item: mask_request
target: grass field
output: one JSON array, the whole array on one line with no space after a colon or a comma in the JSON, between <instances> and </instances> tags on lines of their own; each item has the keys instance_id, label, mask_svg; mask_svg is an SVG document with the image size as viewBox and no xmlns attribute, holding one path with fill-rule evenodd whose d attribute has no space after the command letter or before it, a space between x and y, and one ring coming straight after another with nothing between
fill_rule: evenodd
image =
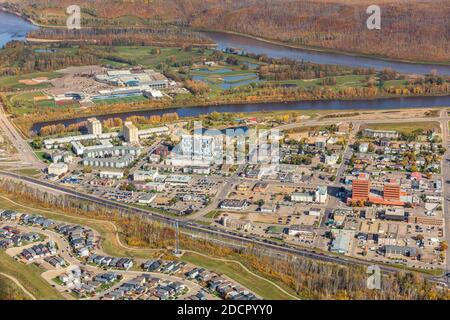
<instances>
[{"instance_id":1,"label":"grass field","mask_svg":"<svg viewBox=\"0 0 450 320\"><path fill-rule=\"evenodd\" d=\"M216 211L212 211L208 213L203 217L208 218L209 218L213 219L217 217L220 213L221 212L214 210Z\"/></svg>"},{"instance_id":2,"label":"grass field","mask_svg":"<svg viewBox=\"0 0 450 320\"><path fill-rule=\"evenodd\" d=\"M364 127L376 130L394 130L404 134L410 134L414 131L418 129L423 129L424 131L431 130L440 130L439 122L433 122L422 122L400 123L386 123L370 124L364 125Z\"/></svg>"},{"instance_id":3,"label":"grass field","mask_svg":"<svg viewBox=\"0 0 450 320\"><path fill-rule=\"evenodd\" d=\"M40 175L41 172L39 170L30 168L26 168L22 169L14 170L14 173L16 173L27 176L35 177L39 175Z\"/></svg>"},{"instance_id":4,"label":"grass field","mask_svg":"<svg viewBox=\"0 0 450 320\"><path fill-rule=\"evenodd\" d=\"M108 99L94 100L95 104L98 105L107 105L112 104L125 103L142 102L149 101L149 99L143 96L130 96L132 97L118 98Z\"/></svg>"},{"instance_id":5,"label":"grass field","mask_svg":"<svg viewBox=\"0 0 450 320\"><path fill-rule=\"evenodd\" d=\"M50 162L49 161L46 157L47 152L45 151L35 151L35 153L37 157L40 161L46 162Z\"/></svg>"},{"instance_id":6,"label":"grass field","mask_svg":"<svg viewBox=\"0 0 450 320\"><path fill-rule=\"evenodd\" d=\"M45 92L39 91L35 91L33 92L29 92L14 94L8 96L10 102L12 106L12 112L17 115L22 115L50 109L67 108L76 108L80 107L78 103L73 103L61 106L56 104L52 98L48 99L40 100L35 101L35 98L40 97L46 96Z\"/></svg>"},{"instance_id":7,"label":"grass field","mask_svg":"<svg viewBox=\"0 0 450 320\"><path fill-rule=\"evenodd\" d=\"M62 76L62 74L57 72L37 72L39 73L34 73L17 76L8 76L0 78L0 89L3 89L7 88L12 89L31 89L46 88L51 86L51 84L45 82L33 85L26 85L19 82L19 80L30 79L41 77L47 77L48 79L52 79L57 78Z\"/></svg>"},{"instance_id":8,"label":"grass field","mask_svg":"<svg viewBox=\"0 0 450 320\"><path fill-rule=\"evenodd\" d=\"M132 62L132 64L138 64L150 68L156 68L161 63L165 62L169 59L178 62L189 61L211 53L213 51L207 49L204 53L199 49L192 49L192 51L185 51L180 48L161 48L149 46L115 46L112 52L109 48L98 46L94 46L94 50L107 50L111 56L126 60ZM128 65L123 63L105 59L103 62L117 66L121 66ZM157 49L161 52L157 55L151 50Z\"/></svg>"}]
</instances>

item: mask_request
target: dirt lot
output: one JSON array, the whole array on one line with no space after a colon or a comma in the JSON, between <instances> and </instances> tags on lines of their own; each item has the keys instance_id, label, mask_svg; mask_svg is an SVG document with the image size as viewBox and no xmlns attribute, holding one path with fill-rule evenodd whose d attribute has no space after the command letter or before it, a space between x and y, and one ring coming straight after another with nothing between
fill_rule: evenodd
<instances>
[{"instance_id":1,"label":"dirt lot","mask_svg":"<svg viewBox=\"0 0 450 320\"><path fill-rule=\"evenodd\" d=\"M376 111L358 112L358 115L352 115L346 116L344 121L353 120L364 120L368 119L373 120L399 119L408 118L422 118L427 117L426 113L429 112L432 114L436 112L431 109L427 109L416 109L400 110ZM434 116L438 116L438 114L434 114ZM327 118L328 120L333 118ZM338 118L343 120L344 118Z\"/></svg>"},{"instance_id":2,"label":"dirt lot","mask_svg":"<svg viewBox=\"0 0 450 320\"><path fill-rule=\"evenodd\" d=\"M54 87L44 90L46 93L56 95L71 91L80 91L88 94L92 94L96 93L100 90L111 89L112 87L108 85L100 83L94 80L94 75L104 73L104 68L95 65L91 66L71 67L57 71L65 74L61 78L57 78L49 81Z\"/></svg>"}]
</instances>

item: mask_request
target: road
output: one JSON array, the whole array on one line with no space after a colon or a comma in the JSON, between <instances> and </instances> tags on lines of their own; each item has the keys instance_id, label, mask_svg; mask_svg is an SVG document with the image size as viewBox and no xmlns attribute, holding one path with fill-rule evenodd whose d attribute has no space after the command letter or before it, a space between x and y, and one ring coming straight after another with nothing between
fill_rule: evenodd
<instances>
[{"instance_id":1,"label":"road","mask_svg":"<svg viewBox=\"0 0 450 320\"><path fill-rule=\"evenodd\" d=\"M17 130L13 124L9 121L8 117L5 113L2 103L0 101L0 130L4 132L9 141L13 144L19 154L21 161L21 166L26 166L28 165L42 170L46 166L38 159L29 145L25 139L21 135Z\"/></svg>"},{"instance_id":2,"label":"road","mask_svg":"<svg viewBox=\"0 0 450 320\"><path fill-rule=\"evenodd\" d=\"M443 187L443 191L444 227L444 234L447 244L450 244L450 187L448 182L447 184L447 180L450 180L450 159L449 136L449 120L447 108L441 111L441 115L440 119L442 130L442 140L443 146L447 149L443 157L442 164ZM446 274L450 273L450 247L448 247L446 253ZM450 278L447 277L448 284L450 284Z\"/></svg>"},{"instance_id":3,"label":"road","mask_svg":"<svg viewBox=\"0 0 450 320\"><path fill-rule=\"evenodd\" d=\"M349 137L349 140L344 151L341 163L337 171L336 176L335 183L339 184L342 178L344 173L347 166L347 164L350 159L352 154L352 150L351 146L352 144L352 140L354 136L358 131L360 127L360 123L355 123L353 126L352 130Z\"/></svg>"}]
</instances>

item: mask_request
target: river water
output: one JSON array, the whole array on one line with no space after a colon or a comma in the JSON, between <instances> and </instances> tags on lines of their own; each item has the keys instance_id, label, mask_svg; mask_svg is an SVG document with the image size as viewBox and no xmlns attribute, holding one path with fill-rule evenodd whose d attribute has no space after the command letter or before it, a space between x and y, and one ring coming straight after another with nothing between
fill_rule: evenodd
<instances>
[{"instance_id":1,"label":"river water","mask_svg":"<svg viewBox=\"0 0 450 320\"><path fill-rule=\"evenodd\" d=\"M355 56L335 53L331 53L292 48L289 47L258 40L243 36L218 32L204 32L218 44L218 48L222 50L226 48L236 48L241 51L259 54L266 54L271 57L278 58L284 57L299 61L303 60L321 64L334 64L355 67L373 68L380 70L387 68L391 68L402 73L415 74L426 74L434 70L441 75L450 75L450 65L421 64L397 62L373 58Z\"/></svg>"},{"instance_id":2,"label":"river water","mask_svg":"<svg viewBox=\"0 0 450 320\"><path fill-rule=\"evenodd\" d=\"M176 112L182 117L206 114L216 111L235 113L261 111L294 110L335 110L358 109L379 109L412 108L450 106L450 96L442 97L411 97L363 100L347 100L305 101L277 103L238 104L202 107L186 107L157 110L139 111L117 114L111 114L97 117L101 119L116 117L125 118L132 115L140 115L147 116L172 112ZM355 67L373 67L377 69L382 69L388 67L406 73L427 73L434 69L440 74L450 75L450 66L419 64L393 62L372 58L367 58L330 53L318 52L289 48L285 46L268 43L246 37L215 32L206 32L217 44L219 49L231 47L258 54L266 54L273 57L286 57L299 60L306 60L318 63L335 64L340 64ZM26 33L36 28L35 26L17 16L5 13L0 11L0 46L13 39L21 40L25 39ZM75 119L45 122L35 124L32 129L37 132L43 125L62 123L66 125L86 120L87 116Z\"/></svg>"},{"instance_id":3,"label":"river water","mask_svg":"<svg viewBox=\"0 0 450 320\"><path fill-rule=\"evenodd\" d=\"M2 47L8 42L12 40L25 40L27 33L37 28L32 24L25 20L15 15L0 11L0 47Z\"/></svg>"},{"instance_id":4,"label":"river water","mask_svg":"<svg viewBox=\"0 0 450 320\"><path fill-rule=\"evenodd\" d=\"M420 108L425 107L431 107L450 106L450 96L445 96L441 97L415 97L395 98L360 100L351 100L301 101L282 103L267 103L245 104L232 104L213 106L188 107L172 108L161 110L153 110L137 111L115 114L111 114L95 117L101 120L113 117L119 117L123 119L133 115L142 116L161 115L164 113L177 112L180 117L189 117L217 112L242 113L260 111L301 110L338 110L359 109L363 110L374 109ZM67 125L83 121L90 117L81 117L83 118L43 122L35 124L32 128L33 131L38 132L42 126L61 123Z\"/></svg>"}]
</instances>

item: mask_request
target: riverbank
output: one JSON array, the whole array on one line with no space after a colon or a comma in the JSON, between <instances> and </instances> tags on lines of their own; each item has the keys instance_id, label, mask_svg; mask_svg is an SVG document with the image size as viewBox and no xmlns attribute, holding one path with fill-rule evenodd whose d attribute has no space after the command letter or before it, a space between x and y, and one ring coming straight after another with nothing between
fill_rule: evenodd
<instances>
[{"instance_id":1,"label":"riverbank","mask_svg":"<svg viewBox=\"0 0 450 320\"><path fill-rule=\"evenodd\" d=\"M23 14L9 9L4 7L0 4L0 11L4 12L8 14L14 15L22 19L35 26L35 27L46 28L66 28L66 26L46 25L40 24L35 21L29 17Z\"/></svg>"},{"instance_id":2,"label":"riverbank","mask_svg":"<svg viewBox=\"0 0 450 320\"><path fill-rule=\"evenodd\" d=\"M253 103L248 101L234 102L225 102L221 104L214 102L202 104L193 104L177 106L171 105L153 107L138 107L134 109L120 110L115 111L110 107L103 110L92 110L86 109L84 113L78 112L78 117L74 118L73 112L66 115L56 114L54 118L46 114L46 121L40 121L35 117L33 119L21 118L16 118L15 122L20 126L24 134L30 130L38 132L42 126L62 123L66 125L84 121L89 117L96 116L100 119L119 117L123 119L130 116L144 116L161 115L164 113L176 113L181 117L189 117L216 112L222 113L226 112L233 113L246 113L258 111L279 111L310 110L354 110L410 108L450 107L450 95L444 95L440 96L388 96L369 99L368 98L356 99L300 100L279 100L259 102Z\"/></svg>"}]
</instances>

